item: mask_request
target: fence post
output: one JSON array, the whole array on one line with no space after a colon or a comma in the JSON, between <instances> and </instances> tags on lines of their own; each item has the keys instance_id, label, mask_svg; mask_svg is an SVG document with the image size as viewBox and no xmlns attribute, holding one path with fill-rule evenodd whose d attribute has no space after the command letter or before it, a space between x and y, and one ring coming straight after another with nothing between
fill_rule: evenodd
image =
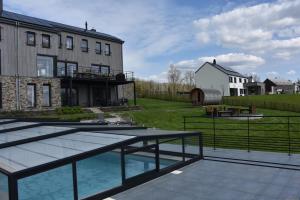
<instances>
[{"instance_id":1,"label":"fence post","mask_svg":"<svg viewBox=\"0 0 300 200\"><path fill-rule=\"evenodd\" d=\"M183 124L184 122L184 131L186 131L186 118L187 117L183 116L184 120Z\"/></svg>"},{"instance_id":2,"label":"fence post","mask_svg":"<svg viewBox=\"0 0 300 200\"><path fill-rule=\"evenodd\" d=\"M290 157L291 153L291 143L290 128L290 118L288 115L288 154Z\"/></svg>"},{"instance_id":3,"label":"fence post","mask_svg":"<svg viewBox=\"0 0 300 200\"><path fill-rule=\"evenodd\" d=\"M248 122L248 130L247 137L248 135L247 140L248 146L247 144L248 150L249 153L250 151L250 118L249 115L247 120Z\"/></svg>"},{"instance_id":4,"label":"fence post","mask_svg":"<svg viewBox=\"0 0 300 200\"><path fill-rule=\"evenodd\" d=\"M214 133L213 134L213 145L215 151L216 149L216 133L215 120L215 116L213 116L213 129Z\"/></svg>"}]
</instances>

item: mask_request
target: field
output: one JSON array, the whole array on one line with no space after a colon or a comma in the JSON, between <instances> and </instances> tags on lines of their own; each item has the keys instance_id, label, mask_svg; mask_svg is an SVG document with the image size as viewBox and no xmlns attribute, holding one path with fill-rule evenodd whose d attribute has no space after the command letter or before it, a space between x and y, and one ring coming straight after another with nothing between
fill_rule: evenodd
<instances>
[{"instance_id":1,"label":"field","mask_svg":"<svg viewBox=\"0 0 300 200\"><path fill-rule=\"evenodd\" d=\"M296 152L300 151L299 147L300 145L300 117L277 117L280 116L300 116L300 114L295 112L283 111L264 109L257 109L257 112L270 116L277 116L275 117L268 117L263 119L251 120L249 126L247 121L220 119L214 119L204 116L204 109L200 107L193 107L190 103L176 102L148 99L138 99L138 104L143 107L143 110L137 111L123 112L122 115L129 117L142 126L158 128L166 130L183 130L183 116L200 116L186 120L191 123L186 124L187 130L194 130L201 131L204 136L206 146L212 146L226 148L248 149L278 151L288 152L286 151Z\"/></svg>"},{"instance_id":2,"label":"field","mask_svg":"<svg viewBox=\"0 0 300 200\"><path fill-rule=\"evenodd\" d=\"M294 94L290 95L286 94L281 94L283 95L259 95L255 96L235 97L226 97L222 100L225 102L223 103L228 105L243 106L255 105L260 108L273 109L275 110L288 111L300 112L300 95L298 94Z\"/></svg>"}]
</instances>

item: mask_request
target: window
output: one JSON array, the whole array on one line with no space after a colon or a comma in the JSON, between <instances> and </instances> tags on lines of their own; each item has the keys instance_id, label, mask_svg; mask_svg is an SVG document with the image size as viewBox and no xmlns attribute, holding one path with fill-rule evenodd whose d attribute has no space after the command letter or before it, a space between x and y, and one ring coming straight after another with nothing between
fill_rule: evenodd
<instances>
[{"instance_id":1,"label":"window","mask_svg":"<svg viewBox=\"0 0 300 200\"><path fill-rule=\"evenodd\" d=\"M41 56L37 56L37 73L39 77L53 77L53 69L54 71L53 65L54 65L53 61L53 57Z\"/></svg>"},{"instance_id":2,"label":"window","mask_svg":"<svg viewBox=\"0 0 300 200\"><path fill-rule=\"evenodd\" d=\"M60 47L58 48L62 48L62 37L60 33L58 36L59 37L59 41L57 42L59 42L58 46Z\"/></svg>"},{"instance_id":3,"label":"window","mask_svg":"<svg viewBox=\"0 0 300 200\"><path fill-rule=\"evenodd\" d=\"M229 82L232 83L233 82L233 78L231 77L229 77Z\"/></svg>"},{"instance_id":4,"label":"window","mask_svg":"<svg viewBox=\"0 0 300 200\"><path fill-rule=\"evenodd\" d=\"M91 72L95 74L100 74L101 72L101 66L99 65L94 65L94 63L91 67Z\"/></svg>"},{"instance_id":5,"label":"window","mask_svg":"<svg viewBox=\"0 0 300 200\"><path fill-rule=\"evenodd\" d=\"M2 41L2 27L0 27L0 41Z\"/></svg>"},{"instance_id":6,"label":"window","mask_svg":"<svg viewBox=\"0 0 300 200\"><path fill-rule=\"evenodd\" d=\"M2 108L2 83L0 81L0 108Z\"/></svg>"},{"instance_id":7,"label":"window","mask_svg":"<svg viewBox=\"0 0 300 200\"><path fill-rule=\"evenodd\" d=\"M237 79L238 78L234 77L234 83L237 83Z\"/></svg>"},{"instance_id":8,"label":"window","mask_svg":"<svg viewBox=\"0 0 300 200\"><path fill-rule=\"evenodd\" d=\"M50 35L42 34L42 47L45 48L50 48Z\"/></svg>"},{"instance_id":9,"label":"window","mask_svg":"<svg viewBox=\"0 0 300 200\"><path fill-rule=\"evenodd\" d=\"M31 108L36 107L36 85L34 84L27 84L27 106Z\"/></svg>"},{"instance_id":10,"label":"window","mask_svg":"<svg viewBox=\"0 0 300 200\"><path fill-rule=\"evenodd\" d=\"M111 54L110 44L105 44L105 55L110 56Z\"/></svg>"},{"instance_id":11,"label":"window","mask_svg":"<svg viewBox=\"0 0 300 200\"><path fill-rule=\"evenodd\" d=\"M27 45L30 46L35 46L36 44L36 36L34 32L27 32Z\"/></svg>"},{"instance_id":12,"label":"window","mask_svg":"<svg viewBox=\"0 0 300 200\"><path fill-rule=\"evenodd\" d=\"M63 62L58 62L57 65L57 75L58 77L62 77L66 76L66 70L65 63Z\"/></svg>"},{"instance_id":13,"label":"window","mask_svg":"<svg viewBox=\"0 0 300 200\"><path fill-rule=\"evenodd\" d=\"M242 89L240 89L240 95L243 95L244 94L244 90Z\"/></svg>"},{"instance_id":14,"label":"window","mask_svg":"<svg viewBox=\"0 0 300 200\"><path fill-rule=\"evenodd\" d=\"M110 68L109 66L101 65L94 65L94 63L91 67L92 74L93 73L103 75L108 76L110 72Z\"/></svg>"},{"instance_id":15,"label":"window","mask_svg":"<svg viewBox=\"0 0 300 200\"><path fill-rule=\"evenodd\" d=\"M110 72L110 67L108 66L101 66L101 75L105 75L108 76Z\"/></svg>"},{"instance_id":16,"label":"window","mask_svg":"<svg viewBox=\"0 0 300 200\"><path fill-rule=\"evenodd\" d=\"M67 68L67 76L73 77L74 76L74 72L78 71L77 70L77 64L75 63L68 63L66 64Z\"/></svg>"},{"instance_id":17,"label":"window","mask_svg":"<svg viewBox=\"0 0 300 200\"><path fill-rule=\"evenodd\" d=\"M82 39L81 46L82 53L83 52L88 52L88 40L84 39Z\"/></svg>"},{"instance_id":18,"label":"window","mask_svg":"<svg viewBox=\"0 0 300 200\"><path fill-rule=\"evenodd\" d=\"M73 37L69 36L67 36L66 39L66 48L69 50L73 50L74 46L73 41Z\"/></svg>"},{"instance_id":19,"label":"window","mask_svg":"<svg viewBox=\"0 0 300 200\"><path fill-rule=\"evenodd\" d=\"M244 83L247 83L247 79L244 79Z\"/></svg>"},{"instance_id":20,"label":"window","mask_svg":"<svg viewBox=\"0 0 300 200\"><path fill-rule=\"evenodd\" d=\"M239 78L239 82L242 83L242 78Z\"/></svg>"},{"instance_id":21,"label":"window","mask_svg":"<svg viewBox=\"0 0 300 200\"><path fill-rule=\"evenodd\" d=\"M96 46L95 50L96 54L101 54L101 43L100 42L96 42Z\"/></svg>"},{"instance_id":22,"label":"window","mask_svg":"<svg viewBox=\"0 0 300 200\"><path fill-rule=\"evenodd\" d=\"M51 106L51 86L48 84L44 84L43 87L43 99L42 106L49 107Z\"/></svg>"},{"instance_id":23,"label":"window","mask_svg":"<svg viewBox=\"0 0 300 200\"><path fill-rule=\"evenodd\" d=\"M2 73L2 51L0 49L0 76Z\"/></svg>"}]
</instances>

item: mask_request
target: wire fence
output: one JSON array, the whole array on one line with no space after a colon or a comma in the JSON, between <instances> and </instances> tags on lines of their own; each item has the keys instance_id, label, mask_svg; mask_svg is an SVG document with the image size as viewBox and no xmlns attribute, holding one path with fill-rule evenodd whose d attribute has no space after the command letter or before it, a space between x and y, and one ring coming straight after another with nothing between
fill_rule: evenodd
<instances>
[{"instance_id":1,"label":"wire fence","mask_svg":"<svg viewBox=\"0 0 300 200\"><path fill-rule=\"evenodd\" d=\"M203 138L204 146L214 147L214 149L221 148L244 149L248 151L255 150L265 151L286 152L290 155L294 153L300 153L300 116L242 116L234 117L230 116L218 117L192 116L183 116L183 130L197 130L203 132Z\"/></svg>"}]
</instances>

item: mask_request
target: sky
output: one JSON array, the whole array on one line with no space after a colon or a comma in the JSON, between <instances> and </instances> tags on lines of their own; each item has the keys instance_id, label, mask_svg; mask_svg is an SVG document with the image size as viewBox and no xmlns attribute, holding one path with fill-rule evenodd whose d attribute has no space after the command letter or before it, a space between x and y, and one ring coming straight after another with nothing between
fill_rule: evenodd
<instances>
[{"instance_id":1,"label":"sky","mask_svg":"<svg viewBox=\"0 0 300 200\"><path fill-rule=\"evenodd\" d=\"M300 74L300 0L184 0L161 0L157 1L149 0L51 0L44 1L29 0L4 0L4 9L10 11L81 27L87 21L90 28L94 28L98 31L116 36L124 40L124 71L134 71L136 77L144 79L163 82L167 81L167 73L170 65L173 64L184 73L191 70L196 71L205 61L212 62L215 58L217 63L234 69L243 74L257 74L263 82L266 77L297 80Z\"/></svg>"}]
</instances>

